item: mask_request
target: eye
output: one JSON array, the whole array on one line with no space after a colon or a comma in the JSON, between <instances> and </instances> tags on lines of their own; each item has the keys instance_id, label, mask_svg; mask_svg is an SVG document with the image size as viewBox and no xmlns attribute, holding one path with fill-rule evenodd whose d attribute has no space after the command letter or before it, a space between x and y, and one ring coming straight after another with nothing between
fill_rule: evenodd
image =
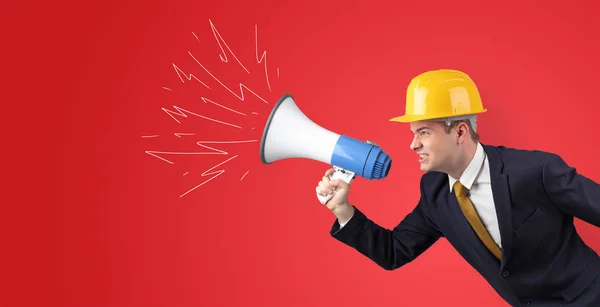
<instances>
[{"instance_id":1,"label":"eye","mask_svg":"<svg viewBox=\"0 0 600 307\"><path fill-rule=\"evenodd\" d=\"M421 130L423 131L420 131L420 136L424 136L429 135L429 132L425 130Z\"/></svg>"}]
</instances>

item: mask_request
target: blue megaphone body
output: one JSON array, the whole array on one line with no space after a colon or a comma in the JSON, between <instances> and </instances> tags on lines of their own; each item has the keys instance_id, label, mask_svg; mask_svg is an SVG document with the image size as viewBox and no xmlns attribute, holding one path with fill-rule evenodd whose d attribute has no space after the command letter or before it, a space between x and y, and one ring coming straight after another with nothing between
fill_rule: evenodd
<instances>
[{"instance_id":1,"label":"blue megaphone body","mask_svg":"<svg viewBox=\"0 0 600 307\"><path fill-rule=\"evenodd\" d=\"M260 159L265 164L269 164L275 161L290 158L303 158L315 160L332 165L336 169L330 179L340 178L350 184L356 175L370 180L386 178L391 168L391 157L376 144L369 141L363 142L350 137L327 130L311 121L296 105L294 99L291 95L287 94L281 97L273 108L264 128L260 146ZM323 204L323 199L319 196Z\"/></svg>"}]
</instances>

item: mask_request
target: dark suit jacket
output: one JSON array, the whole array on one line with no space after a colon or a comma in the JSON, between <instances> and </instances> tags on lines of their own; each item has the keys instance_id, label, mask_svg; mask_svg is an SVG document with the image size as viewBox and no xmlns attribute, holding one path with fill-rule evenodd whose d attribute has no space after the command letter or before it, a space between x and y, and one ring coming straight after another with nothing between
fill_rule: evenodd
<instances>
[{"instance_id":1,"label":"dark suit jacket","mask_svg":"<svg viewBox=\"0 0 600 307\"><path fill-rule=\"evenodd\" d=\"M501 262L495 258L481 242L462 213L454 193L450 193L448 175L438 172L428 172L422 176L420 185L421 197L415 208L392 230L385 229L375 223L355 207L355 215L342 229L336 220L330 233L336 239L354 248L387 270L396 269L412 261L438 240L442 236L484 277L503 299L513 306L561 306L569 303L573 306L600 306L600 278L594 282L600 273L600 256L584 243L574 228L574 216L600 227L600 185L579 174L557 155L545 152L512 149L501 146L497 147L482 144L489 160L491 183L499 224L503 249Z\"/></svg>"}]
</instances>

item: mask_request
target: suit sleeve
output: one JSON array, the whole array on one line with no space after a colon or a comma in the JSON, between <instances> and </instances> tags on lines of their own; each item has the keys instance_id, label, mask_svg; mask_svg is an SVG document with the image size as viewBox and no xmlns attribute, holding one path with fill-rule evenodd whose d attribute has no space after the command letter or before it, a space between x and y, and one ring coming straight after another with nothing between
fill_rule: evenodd
<instances>
[{"instance_id":1,"label":"suit sleeve","mask_svg":"<svg viewBox=\"0 0 600 307\"><path fill-rule=\"evenodd\" d=\"M571 167L558 155L552 155L548 162L544 164L543 173L543 181L544 187L552 202L565 213L578 218L596 226L600 228L600 185L588 178L578 173L575 168Z\"/></svg>"},{"instance_id":2,"label":"suit sleeve","mask_svg":"<svg viewBox=\"0 0 600 307\"><path fill-rule=\"evenodd\" d=\"M334 238L348 245L367 257L386 270L394 270L410 262L416 258L436 242L442 235L433 221L430 220L421 180L421 198L416 207L392 230L386 229L376 224L355 207L354 215L344 227L340 229L339 223L335 221L330 233Z\"/></svg>"}]
</instances>

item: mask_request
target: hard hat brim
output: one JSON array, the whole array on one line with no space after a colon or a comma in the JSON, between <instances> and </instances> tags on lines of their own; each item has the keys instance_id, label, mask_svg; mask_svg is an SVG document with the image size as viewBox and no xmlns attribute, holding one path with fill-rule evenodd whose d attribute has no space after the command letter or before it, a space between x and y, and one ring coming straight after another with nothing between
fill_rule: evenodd
<instances>
[{"instance_id":1,"label":"hard hat brim","mask_svg":"<svg viewBox=\"0 0 600 307\"><path fill-rule=\"evenodd\" d=\"M474 115L486 112L487 108L477 112L460 114L449 114L445 116L435 116L435 117L424 115L418 115L408 114L391 118L389 121L394 122L398 122L407 123L427 120L431 120L459 116Z\"/></svg>"}]
</instances>

